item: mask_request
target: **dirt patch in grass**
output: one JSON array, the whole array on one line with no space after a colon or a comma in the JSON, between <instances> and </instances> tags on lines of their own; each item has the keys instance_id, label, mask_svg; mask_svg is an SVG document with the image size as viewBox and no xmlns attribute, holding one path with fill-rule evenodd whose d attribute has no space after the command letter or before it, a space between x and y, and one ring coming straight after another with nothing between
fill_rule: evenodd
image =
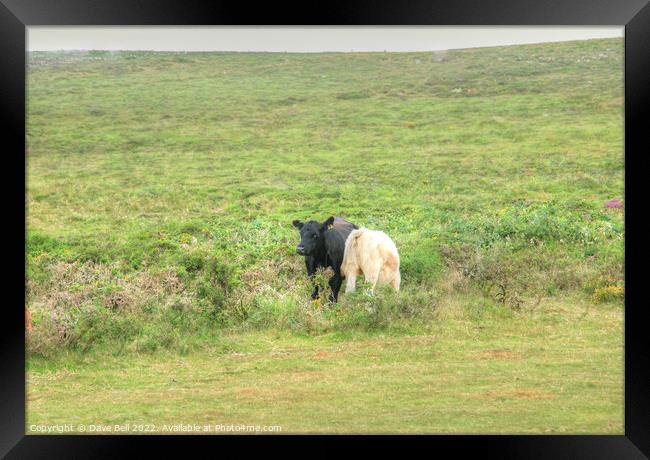
<instances>
[{"instance_id":1,"label":"dirt patch in grass","mask_svg":"<svg viewBox=\"0 0 650 460\"><path fill-rule=\"evenodd\" d=\"M340 352L333 352L323 351L319 351L314 354L315 357L320 358L330 356Z\"/></svg>"},{"instance_id":2,"label":"dirt patch in grass","mask_svg":"<svg viewBox=\"0 0 650 460\"><path fill-rule=\"evenodd\" d=\"M239 391L238 394L239 396L256 398L260 396L261 392L259 389L251 387L247 387L249 388L244 388Z\"/></svg>"},{"instance_id":3,"label":"dirt patch in grass","mask_svg":"<svg viewBox=\"0 0 650 460\"><path fill-rule=\"evenodd\" d=\"M519 354L508 350L487 350L474 355L474 359L484 360L485 359L514 359L519 358Z\"/></svg>"},{"instance_id":4,"label":"dirt patch in grass","mask_svg":"<svg viewBox=\"0 0 650 460\"><path fill-rule=\"evenodd\" d=\"M497 398L520 399L533 400L554 399L555 395L552 394L529 389L522 389L518 390L497 391L485 393L482 397L489 398Z\"/></svg>"}]
</instances>

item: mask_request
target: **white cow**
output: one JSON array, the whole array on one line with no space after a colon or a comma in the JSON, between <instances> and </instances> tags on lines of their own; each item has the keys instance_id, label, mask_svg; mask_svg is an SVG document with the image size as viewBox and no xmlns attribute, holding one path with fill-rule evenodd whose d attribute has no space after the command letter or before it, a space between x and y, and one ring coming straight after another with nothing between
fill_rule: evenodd
<instances>
[{"instance_id":1,"label":"white cow","mask_svg":"<svg viewBox=\"0 0 650 460\"><path fill-rule=\"evenodd\" d=\"M363 274L367 282L372 285L371 292L373 293L378 284L389 284L398 292L401 280L399 268L400 261L397 249L390 237L381 231L375 231L364 228L352 231L346 240L344 255L341 267L341 273L346 277L346 293L354 292L356 284L356 277Z\"/></svg>"}]
</instances>

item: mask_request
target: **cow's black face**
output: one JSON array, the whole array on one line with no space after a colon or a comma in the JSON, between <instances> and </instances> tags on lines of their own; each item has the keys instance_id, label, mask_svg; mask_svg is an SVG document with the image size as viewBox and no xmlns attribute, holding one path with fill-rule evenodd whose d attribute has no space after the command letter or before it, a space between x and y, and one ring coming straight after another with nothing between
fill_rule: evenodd
<instances>
[{"instance_id":1,"label":"cow's black face","mask_svg":"<svg viewBox=\"0 0 650 460\"><path fill-rule=\"evenodd\" d=\"M297 253L304 256L312 256L318 254L322 249L324 245L323 238L323 234L331 224L334 218L330 218L324 223L317 222L312 220L306 223L296 220L292 221L294 226L299 229L301 239L300 243L296 248Z\"/></svg>"}]
</instances>

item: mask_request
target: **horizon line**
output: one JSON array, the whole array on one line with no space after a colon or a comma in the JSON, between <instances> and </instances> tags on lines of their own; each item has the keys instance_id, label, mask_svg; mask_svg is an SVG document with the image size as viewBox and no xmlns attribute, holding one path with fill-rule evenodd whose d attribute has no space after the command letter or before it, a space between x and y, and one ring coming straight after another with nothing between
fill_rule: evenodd
<instances>
[{"instance_id":1,"label":"horizon line","mask_svg":"<svg viewBox=\"0 0 650 460\"><path fill-rule=\"evenodd\" d=\"M521 46L539 45L557 43L581 42L586 41L623 39L624 37L598 37L581 39L561 40L507 44L485 45L480 45L472 47L458 47L439 49L427 49L402 51L380 50L356 50L352 49L348 51L333 50L301 51L275 51L253 50L226 50L222 49L206 50L173 50L151 49L137 48L139 49L117 48L113 49L105 48L71 48L49 49L28 49L27 52L148 52L171 53L231 53L284 54L339 54L362 53L414 53L441 52L455 50L461 51L465 50L489 48L497 48Z\"/></svg>"}]
</instances>

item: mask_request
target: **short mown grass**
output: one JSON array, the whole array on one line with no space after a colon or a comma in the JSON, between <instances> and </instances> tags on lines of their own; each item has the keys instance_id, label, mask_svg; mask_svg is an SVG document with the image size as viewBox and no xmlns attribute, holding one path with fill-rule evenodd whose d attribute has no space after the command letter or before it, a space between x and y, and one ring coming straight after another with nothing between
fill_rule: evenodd
<instances>
[{"instance_id":1,"label":"short mown grass","mask_svg":"<svg viewBox=\"0 0 650 460\"><path fill-rule=\"evenodd\" d=\"M624 210L603 205L624 195L622 40L609 39L424 53L251 53L31 52L28 67L26 293L34 324L28 340L28 424L75 420L193 422L211 417L244 422L277 418L289 431L524 432L622 432L622 349L624 286ZM400 251L403 288L398 296L386 288L371 298L362 282L354 295L341 295L340 303L312 302L303 260L293 250L299 240L292 219L325 219L332 214L390 234ZM177 373L184 386L178 388L162 378ZM160 370L150 376L136 372L143 366ZM325 287L328 273L320 273L316 280Z\"/></svg>"}]
</instances>

